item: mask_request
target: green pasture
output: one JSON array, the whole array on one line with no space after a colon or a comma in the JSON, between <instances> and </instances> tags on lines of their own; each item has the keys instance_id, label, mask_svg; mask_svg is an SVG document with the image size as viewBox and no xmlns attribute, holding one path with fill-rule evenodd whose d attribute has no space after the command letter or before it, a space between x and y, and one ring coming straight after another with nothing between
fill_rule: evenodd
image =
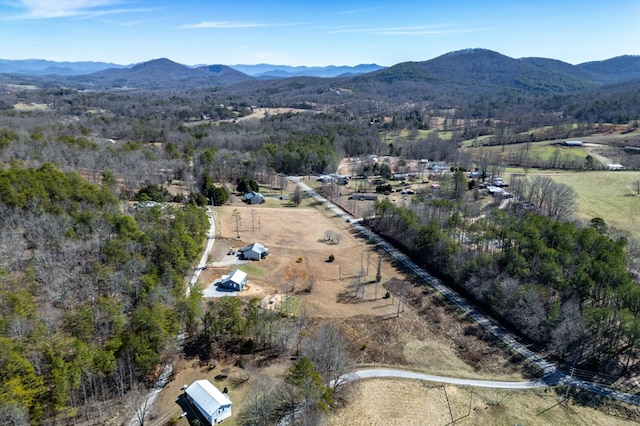
<instances>
[{"instance_id":1,"label":"green pasture","mask_svg":"<svg viewBox=\"0 0 640 426\"><path fill-rule=\"evenodd\" d=\"M541 142L521 143L508 145L484 146L474 147L467 145L464 150L474 156L489 156L494 159L501 159L507 163L511 159L520 159L525 155L530 159L538 159L543 162L547 162L556 155L559 162L576 161L583 162L588 153L584 148L570 147L555 145L548 141ZM522 153L528 149L528 153Z\"/></svg>"},{"instance_id":2,"label":"green pasture","mask_svg":"<svg viewBox=\"0 0 640 426\"><path fill-rule=\"evenodd\" d=\"M445 140L449 140L453 138L454 132L450 131L426 130L417 130L417 135L418 136L411 136L411 131L406 129L398 131L394 131L383 133L383 141L387 143L391 142L395 142L409 140L422 139L426 139L429 135L433 134L437 134L439 138ZM416 131L414 129L414 134Z\"/></svg>"},{"instance_id":3,"label":"green pasture","mask_svg":"<svg viewBox=\"0 0 640 426\"><path fill-rule=\"evenodd\" d=\"M637 183L640 179L640 171L595 171L591 172L555 173L548 176L556 181L570 186L577 192L579 206L578 219L589 220L595 217L602 217L607 224L619 229L627 231L640 238L640 195L637 195Z\"/></svg>"}]
</instances>

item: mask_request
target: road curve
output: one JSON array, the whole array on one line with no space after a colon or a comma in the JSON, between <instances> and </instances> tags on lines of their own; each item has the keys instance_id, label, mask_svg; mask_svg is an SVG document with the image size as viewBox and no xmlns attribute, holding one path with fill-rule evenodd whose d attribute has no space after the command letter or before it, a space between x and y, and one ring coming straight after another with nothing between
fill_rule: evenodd
<instances>
[{"instance_id":1,"label":"road curve","mask_svg":"<svg viewBox=\"0 0 640 426\"><path fill-rule=\"evenodd\" d=\"M640 396L615 390L603 385L578 379L568 374L546 359L523 344L512 334L486 317L461 296L438 279L429 274L415 263L406 255L368 228L355 221L353 217L341 208L321 195L304 183L300 177L288 177L291 181L295 183L308 194L333 212L339 217L351 223L354 228L375 245L384 250L416 275L464 312L478 324L490 333L499 339L513 351L540 368L543 373L542 381L548 386L559 385L571 385L607 397L635 405L640 405Z\"/></svg>"},{"instance_id":2,"label":"road curve","mask_svg":"<svg viewBox=\"0 0 640 426\"><path fill-rule=\"evenodd\" d=\"M457 378L431 375L410 371L384 368L386 369L365 369L357 370L341 378L341 382L350 382L363 379L374 378L399 378L420 380L425 381L463 386L467 386L487 388L523 390L530 389L544 388L550 386L542 380L528 381L497 381Z\"/></svg>"}]
</instances>

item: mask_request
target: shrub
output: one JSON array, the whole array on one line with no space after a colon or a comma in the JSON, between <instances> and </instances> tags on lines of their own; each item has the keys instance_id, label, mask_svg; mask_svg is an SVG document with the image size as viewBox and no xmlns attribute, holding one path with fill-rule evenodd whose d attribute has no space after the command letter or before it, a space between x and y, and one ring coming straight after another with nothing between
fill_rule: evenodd
<instances>
[{"instance_id":1,"label":"shrub","mask_svg":"<svg viewBox=\"0 0 640 426\"><path fill-rule=\"evenodd\" d=\"M335 256L332 254L330 254L328 258L328 262L333 262L335 260Z\"/></svg>"}]
</instances>

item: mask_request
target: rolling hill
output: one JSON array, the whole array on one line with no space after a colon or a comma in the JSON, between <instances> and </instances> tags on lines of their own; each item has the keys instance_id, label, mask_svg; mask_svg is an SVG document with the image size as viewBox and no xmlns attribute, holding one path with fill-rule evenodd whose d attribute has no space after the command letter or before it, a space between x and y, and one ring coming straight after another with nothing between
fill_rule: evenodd
<instances>
[{"instance_id":1,"label":"rolling hill","mask_svg":"<svg viewBox=\"0 0 640 426\"><path fill-rule=\"evenodd\" d=\"M136 65L130 68L121 68L108 69L87 75L68 77L68 81L78 84L84 84L102 88L126 87L152 89L173 89L206 86L225 86L253 79L251 77L224 65L215 65L192 68L182 65L165 58L161 58Z\"/></svg>"}]
</instances>

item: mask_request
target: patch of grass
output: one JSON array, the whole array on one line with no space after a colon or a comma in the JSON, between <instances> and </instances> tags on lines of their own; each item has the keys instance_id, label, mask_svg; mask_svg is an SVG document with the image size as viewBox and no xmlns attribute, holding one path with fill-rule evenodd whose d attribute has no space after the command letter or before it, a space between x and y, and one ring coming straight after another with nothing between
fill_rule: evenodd
<instances>
[{"instance_id":1,"label":"patch of grass","mask_svg":"<svg viewBox=\"0 0 640 426\"><path fill-rule=\"evenodd\" d=\"M252 263L249 263L242 265L237 268L241 270L244 272L248 275L253 278L261 278L265 276L267 271L266 270L266 269L256 265Z\"/></svg>"},{"instance_id":2,"label":"patch of grass","mask_svg":"<svg viewBox=\"0 0 640 426\"><path fill-rule=\"evenodd\" d=\"M450 346L434 341L424 341L414 340L407 342L404 348L404 356L408 362L423 371L429 374L465 378L513 381L524 380L521 374L510 374L498 375L494 373L482 373L475 370L461 359Z\"/></svg>"},{"instance_id":3,"label":"patch of grass","mask_svg":"<svg viewBox=\"0 0 640 426\"><path fill-rule=\"evenodd\" d=\"M283 296L282 307L283 312L287 315L297 317L299 314L301 306L301 299L293 296L286 295Z\"/></svg>"}]
</instances>

